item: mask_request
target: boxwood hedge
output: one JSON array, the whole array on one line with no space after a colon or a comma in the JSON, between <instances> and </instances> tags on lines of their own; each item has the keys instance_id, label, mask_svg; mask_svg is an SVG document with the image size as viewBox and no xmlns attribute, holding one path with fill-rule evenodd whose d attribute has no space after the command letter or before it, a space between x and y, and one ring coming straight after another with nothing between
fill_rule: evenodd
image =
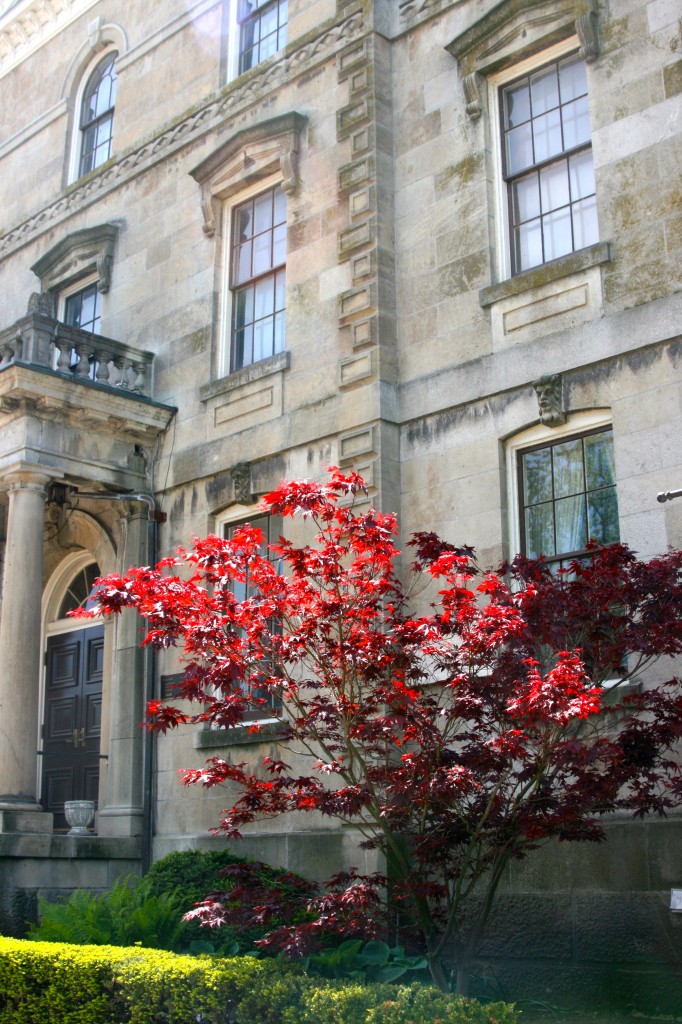
<instances>
[{"instance_id":1,"label":"boxwood hedge","mask_svg":"<svg viewBox=\"0 0 682 1024\"><path fill-rule=\"evenodd\" d=\"M51 942L34 942L0 937L0 1024L429 1024L516 1024L518 1017L512 1006L501 1003L484 1005L419 985L403 986L327 981L306 976L295 968L277 962L250 958L192 957L138 947L76 946Z\"/></svg>"}]
</instances>

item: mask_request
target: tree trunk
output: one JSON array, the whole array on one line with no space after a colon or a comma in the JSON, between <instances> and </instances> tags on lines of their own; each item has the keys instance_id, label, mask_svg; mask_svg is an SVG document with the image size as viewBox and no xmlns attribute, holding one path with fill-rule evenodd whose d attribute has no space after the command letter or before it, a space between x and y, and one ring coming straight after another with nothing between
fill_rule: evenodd
<instances>
[{"instance_id":1,"label":"tree trunk","mask_svg":"<svg viewBox=\"0 0 682 1024\"><path fill-rule=\"evenodd\" d=\"M450 988L448 974L444 968L440 955L432 955L427 953L428 966L434 985L444 992L449 992Z\"/></svg>"}]
</instances>

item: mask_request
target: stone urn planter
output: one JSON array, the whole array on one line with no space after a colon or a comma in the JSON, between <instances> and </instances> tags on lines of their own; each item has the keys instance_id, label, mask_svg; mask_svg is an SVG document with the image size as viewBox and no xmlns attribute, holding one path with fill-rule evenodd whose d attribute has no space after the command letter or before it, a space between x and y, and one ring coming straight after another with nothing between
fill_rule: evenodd
<instances>
[{"instance_id":1,"label":"stone urn planter","mask_svg":"<svg viewBox=\"0 0 682 1024\"><path fill-rule=\"evenodd\" d=\"M67 822L71 827L67 835L76 836L87 836L91 834L88 827L93 822L95 811L95 805L94 801L88 800L75 800L71 801L66 801L64 805L65 815Z\"/></svg>"}]
</instances>

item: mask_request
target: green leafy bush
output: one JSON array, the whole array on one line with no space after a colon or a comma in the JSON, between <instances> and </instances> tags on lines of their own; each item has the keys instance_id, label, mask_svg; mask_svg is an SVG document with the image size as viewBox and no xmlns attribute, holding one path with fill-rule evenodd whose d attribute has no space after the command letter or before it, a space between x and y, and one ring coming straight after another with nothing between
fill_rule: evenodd
<instances>
[{"instance_id":1,"label":"green leafy bush","mask_svg":"<svg viewBox=\"0 0 682 1024\"><path fill-rule=\"evenodd\" d=\"M269 978L267 986L256 987L245 996L238 1007L237 1024L517 1024L518 1016L513 1007L503 1003L482 1005L475 1000L444 993L435 988L417 984L398 987L385 983L365 983L350 981L326 981L286 974Z\"/></svg>"},{"instance_id":2,"label":"green leafy bush","mask_svg":"<svg viewBox=\"0 0 682 1024\"><path fill-rule=\"evenodd\" d=\"M78 889L64 902L54 904L40 898L40 924L30 928L29 937L36 940L82 944L127 946L139 943L146 947L182 952L203 953L226 956L253 951L253 942L281 922L276 917L260 927L207 929L196 921L184 922L182 917L213 890L230 890L231 882L220 877L219 872L228 866L244 864L244 860L225 851L187 851L172 853L155 863L143 880L133 876L118 880L112 889L100 894ZM289 874L282 870L254 864L260 885L275 890L286 886Z\"/></svg>"},{"instance_id":3,"label":"green leafy bush","mask_svg":"<svg viewBox=\"0 0 682 1024\"><path fill-rule=\"evenodd\" d=\"M102 946L81 946L0 938L0 1024L183 1024L200 1021L204 1024L436 1024L517 1024L514 1008L501 1003L486 1006L429 988L315 979L273 960L258 960L248 957L227 959L179 956L163 950Z\"/></svg>"},{"instance_id":4,"label":"green leafy bush","mask_svg":"<svg viewBox=\"0 0 682 1024\"><path fill-rule=\"evenodd\" d=\"M366 981L391 982L396 981L407 973L422 972L425 981L427 977L427 959L423 956L407 956L401 946L390 948L385 942L378 940L371 940L365 943L360 939L348 939L336 947L306 957L304 961L305 969L311 973L327 978L344 978Z\"/></svg>"},{"instance_id":5,"label":"green leafy bush","mask_svg":"<svg viewBox=\"0 0 682 1024\"><path fill-rule=\"evenodd\" d=\"M102 894L96 895L89 891L77 890L64 903L52 903L39 899L40 924L30 927L30 938L41 941L81 944L126 946L138 943L147 947L177 951L184 945L186 927L182 920L181 901L175 893L166 892L152 895L145 881L132 877L118 880L113 888Z\"/></svg>"},{"instance_id":6,"label":"green leafy bush","mask_svg":"<svg viewBox=\"0 0 682 1024\"><path fill-rule=\"evenodd\" d=\"M254 870L253 886L279 895L285 905L288 899L300 900L299 893L289 893L290 880L294 878L303 884L303 879L288 872L262 863L246 861L244 857L238 857L225 851L204 851L192 850L173 852L152 865L145 878L151 895L160 896L165 893L173 893L178 900L181 914L185 914L214 891L228 891L236 884L232 879L221 875L224 870L240 866ZM202 927L198 921L185 922L182 949L193 948L209 952L210 945L218 955L234 955L236 941L240 951L252 951L254 942L284 921L275 914L261 925L223 926L217 929Z\"/></svg>"}]
</instances>

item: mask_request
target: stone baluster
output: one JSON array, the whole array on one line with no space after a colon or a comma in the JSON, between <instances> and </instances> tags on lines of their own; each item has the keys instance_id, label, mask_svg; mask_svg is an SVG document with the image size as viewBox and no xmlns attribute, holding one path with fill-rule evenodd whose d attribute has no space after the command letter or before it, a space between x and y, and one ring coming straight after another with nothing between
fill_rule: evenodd
<instances>
[{"instance_id":1,"label":"stone baluster","mask_svg":"<svg viewBox=\"0 0 682 1024\"><path fill-rule=\"evenodd\" d=\"M0 620L0 808L13 808L21 810L38 810L36 799L37 788L36 755L39 715L39 690L41 651L41 608L43 557L44 509L48 477L36 467L23 466L5 475L1 483L9 492L9 505L3 587L2 616Z\"/></svg>"},{"instance_id":2,"label":"stone baluster","mask_svg":"<svg viewBox=\"0 0 682 1024\"><path fill-rule=\"evenodd\" d=\"M132 387L132 391L136 391L142 394L146 394L146 365L143 361L139 361L132 364L135 375Z\"/></svg>"},{"instance_id":3,"label":"stone baluster","mask_svg":"<svg viewBox=\"0 0 682 1024\"><path fill-rule=\"evenodd\" d=\"M121 388L127 388L126 361L122 356L118 355L112 359L115 368L114 381L114 386Z\"/></svg>"},{"instance_id":4,"label":"stone baluster","mask_svg":"<svg viewBox=\"0 0 682 1024\"><path fill-rule=\"evenodd\" d=\"M107 385L109 384L110 374L109 364L111 359L111 354L107 349L99 347L95 352L96 371L95 376L96 382Z\"/></svg>"},{"instance_id":5,"label":"stone baluster","mask_svg":"<svg viewBox=\"0 0 682 1024\"><path fill-rule=\"evenodd\" d=\"M78 362L74 369L74 373L77 378L82 380L90 377L91 369L89 357L90 353L90 346L86 343L80 343L74 347L78 357Z\"/></svg>"},{"instance_id":6,"label":"stone baluster","mask_svg":"<svg viewBox=\"0 0 682 1024\"><path fill-rule=\"evenodd\" d=\"M59 351L57 366L58 371L65 374L71 374L72 346L70 342L58 334L55 341L55 344Z\"/></svg>"}]
</instances>

